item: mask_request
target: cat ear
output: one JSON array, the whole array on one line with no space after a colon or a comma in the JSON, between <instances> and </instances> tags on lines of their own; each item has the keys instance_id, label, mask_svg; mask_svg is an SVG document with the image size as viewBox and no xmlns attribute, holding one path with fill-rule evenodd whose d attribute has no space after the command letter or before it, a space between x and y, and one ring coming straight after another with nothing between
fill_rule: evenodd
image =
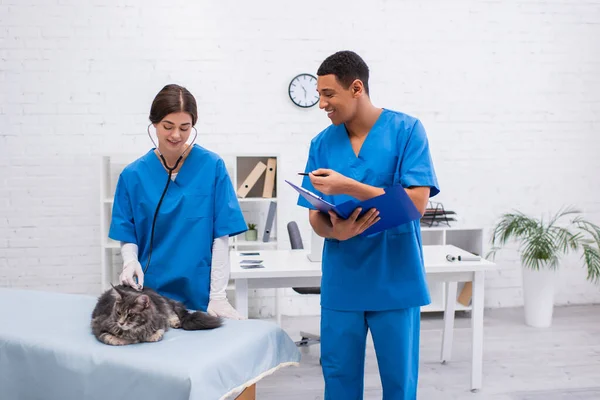
<instances>
[{"instance_id":1,"label":"cat ear","mask_svg":"<svg viewBox=\"0 0 600 400\"><path fill-rule=\"evenodd\" d=\"M143 309L148 308L150 303L150 299L149 296L145 295L141 295L136 298L136 304L140 306Z\"/></svg>"},{"instance_id":2,"label":"cat ear","mask_svg":"<svg viewBox=\"0 0 600 400\"><path fill-rule=\"evenodd\" d=\"M116 287L111 284L112 289L111 293L114 298L118 301L122 300L122 295Z\"/></svg>"}]
</instances>

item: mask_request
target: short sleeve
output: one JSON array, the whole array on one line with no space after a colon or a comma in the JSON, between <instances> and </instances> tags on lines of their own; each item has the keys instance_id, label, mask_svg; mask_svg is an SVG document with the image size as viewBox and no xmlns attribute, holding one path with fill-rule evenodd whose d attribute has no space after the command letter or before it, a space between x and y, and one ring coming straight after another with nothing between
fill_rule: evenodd
<instances>
[{"instance_id":1,"label":"short sleeve","mask_svg":"<svg viewBox=\"0 0 600 400\"><path fill-rule=\"evenodd\" d=\"M109 231L109 237L114 240L130 243L138 244L136 236L134 217L129 193L123 173L121 173L117 182L113 205L111 224Z\"/></svg>"},{"instance_id":2,"label":"short sleeve","mask_svg":"<svg viewBox=\"0 0 600 400\"><path fill-rule=\"evenodd\" d=\"M217 238L228 235L234 236L246 231L248 229L230 178L222 159L218 159L216 171L214 206L214 222L213 237Z\"/></svg>"},{"instance_id":3,"label":"short sleeve","mask_svg":"<svg viewBox=\"0 0 600 400\"><path fill-rule=\"evenodd\" d=\"M429 148L428 141L425 130L421 122L417 120L410 133L402 156L399 170L401 183L404 187L419 186L426 186L430 187L430 198L436 195L440 192Z\"/></svg>"},{"instance_id":4,"label":"short sleeve","mask_svg":"<svg viewBox=\"0 0 600 400\"><path fill-rule=\"evenodd\" d=\"M317 156L316 151L316 147L313 142L311 144L305 170L306 173L311 172L319 168L316 161L315 161ZM308 190L321 197L323 197L322 193L316 190L312 184L308 176L304 176L302 182L301 187ZM314 210L316 210L316 208L300 195L298 195L297 205Z\"/></svg>"}]
</instances>

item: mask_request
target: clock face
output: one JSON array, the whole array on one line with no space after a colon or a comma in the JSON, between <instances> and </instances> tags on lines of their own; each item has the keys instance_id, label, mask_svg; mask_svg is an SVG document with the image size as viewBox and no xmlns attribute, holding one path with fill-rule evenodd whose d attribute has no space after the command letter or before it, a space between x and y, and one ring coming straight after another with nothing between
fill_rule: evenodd
<instances>
[{"instance_id":1,"label":"clock face","mask_svg":"<svg viewBox=\"0 0 600 400\"><path fill-rule=\"evenodd\" d=\"M304 108L308 108L316 105L319 101L319 95L317 91L317 79L312 75L303 73L293 78L288 88L290 99L298 106Z\"/></svg>"}]
</instances>

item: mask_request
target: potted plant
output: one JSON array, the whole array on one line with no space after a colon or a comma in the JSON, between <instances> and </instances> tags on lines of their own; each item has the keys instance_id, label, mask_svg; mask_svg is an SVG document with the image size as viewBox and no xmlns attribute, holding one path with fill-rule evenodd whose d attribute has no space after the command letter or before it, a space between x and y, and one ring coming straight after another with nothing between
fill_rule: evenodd
<instances>
[{"instance_id":1,"label":"potted plant","mask_svg":"<svg viewBox=\"0 0 600 400\"><path fill-rule=\"evenodd\" d=\"M248 225L248 229L245 233L245 239L248 241L256 241L257 239L257 235L256 224L250 223Z\"/></svg>"},{"instance_id":2,"label":"potted plant","mask_svg":"<svg viewBox=\"0 0 600 400\"><path fill-rule=\"evenodd\" d=\"M555 215L548 219L543 218L538 219L530 217L520 212L506 213L501 216L499 222L494 226L491 240L492 248L487 257L495 257L496 252L511 239L519 243L519 252L522 265L525 320L527 325L535 327L547 327L551 325L554 302L554 294L555 272L559 265L560 257L572 251L581 251L581 259L587 271L587 280L597 284L600 280L600 227L584 219L578 210L569 208L559 210ZM567 223L563 224L564 217L572 217Z\"/></svg>"}]
</instances>

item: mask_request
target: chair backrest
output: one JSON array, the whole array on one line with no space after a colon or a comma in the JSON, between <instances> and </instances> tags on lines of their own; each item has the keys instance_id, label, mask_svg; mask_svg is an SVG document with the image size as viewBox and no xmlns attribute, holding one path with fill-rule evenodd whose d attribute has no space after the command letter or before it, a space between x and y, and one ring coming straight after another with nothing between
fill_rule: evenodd
<instances>
[{"instance_id":1,"label":"chair backrest","mask_svg":"<svg viewBox=\"0 0 600 400\"><path fill-rule=\"evenodd\" d=\"M297 223L294 221L290 221L287 225L288 232L292 249L304 249L302 240L300 232ZM313 294L320 294L320 286L316 287L305 287L297 288L293 287L292 289L298 293L302 295Z\"/></svg>"},{"instance_id":2,"label":"chair backrest","mask_svg":"<svg viewBox=\"0 0 600 400\"><path fill-rule=\"evenodd\" d=\"M301 235L297 223L294 221L292 221L287 224L287 228L292 249L304 249Z\"/></svg>"}]
</instances>

